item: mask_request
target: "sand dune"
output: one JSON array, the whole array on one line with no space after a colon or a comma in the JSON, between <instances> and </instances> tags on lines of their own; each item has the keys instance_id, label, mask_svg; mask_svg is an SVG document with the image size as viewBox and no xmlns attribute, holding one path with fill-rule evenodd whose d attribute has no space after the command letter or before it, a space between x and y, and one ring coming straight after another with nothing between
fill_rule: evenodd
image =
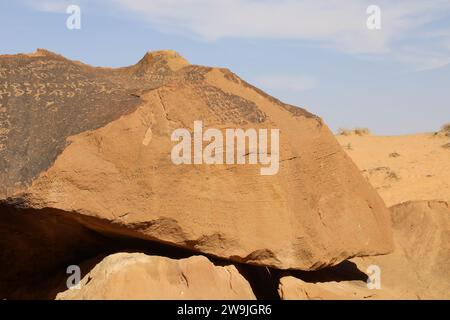
<instances>
[{"instance_id":1,"label":"sand dune","mask_svg":"<svg viewBox=\"0 0 450 320\"><path fill-rule=\"evenodd\" d=\"M450 138L442 134L425 133L420 134L397 136L350 135L346 136L342 135L336 136L339 142L360 169L363 174L375 188L388 206L408 201L427 200L439 200L450 201L450 148L444 147L450 142Z\"/></svg>"}]
</instances>

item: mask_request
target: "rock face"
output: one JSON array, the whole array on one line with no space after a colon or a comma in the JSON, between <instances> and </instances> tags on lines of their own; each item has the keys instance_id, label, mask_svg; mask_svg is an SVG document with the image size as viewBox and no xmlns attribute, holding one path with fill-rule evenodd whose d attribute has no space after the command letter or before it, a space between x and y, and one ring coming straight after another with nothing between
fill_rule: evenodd
<instances>
[{"instance_id":1,"label":"rock face","mask_svg":"<svg viewBox=\"0 0 450 320\"><path fill-rule=\"evenodd\" d=\"M369 266L378 266L380 273L380 289L368 289L365 281L358 279L345 279L338 282L334 281L311 281L307 282L297 277L285 276L280 279L279 294L282 299L450 299L450 271L448 267L450 263L450 207L447 202L439 201L417 201L400 204L391 208L396 248L394 252L385 256L358 258L351 259L360 271L365 272Z\"/></svg>"},{"instance_id":2,"label":"rock face","mask_svg":"<svg viewBox=\"0 0 450 320\"><path fill-rule=\"evenodd\" d=\"M0 135L0 198L3 206L36 209L52 208L64 213L96 219L97 223L85 223L92 230L120 233L189 249L236 261L285 269L313 270L336 264L350 257L385 254L392 250L391 228L388 212L383 202L342 149L321 119L300 108L284 104L245 82L228 70L190 65L175 52L148 53L137 65L116 69L94 68L42 50L33 55L1 56L0 61L0 120L2 124ZM279 169L276 175L260 175L260 164L175 165L170 157L174 143L170 136L176 128L186 128L192 132L195 120L203 121L204 131L208 128L279 129Z\"/></svg>"},{"instance_id":3,"label":"rock face","mask_svg":"<svg viewBox=\"0 0 450 320\"><path fill-rule=\"evenodd\" d=\"M147 300L156 299L239 299L254 300L255 296L249 284L239 273L233 265L221 267L215 266L204 256L193 256L189 258L178 260L157 256L149 256L139 253L118 253L107 257L92 269L80 282L80 289L67 290L58 294L56 298L61 300L86 299L143 299Z\"/></svg>"},{"instance_id":4,"label":"rock face","mask_svg":"<svg viewBox=\"0 0 450 320\"><path fill-rule=\"evenodd\" d=\"M384 256L351 259L358 265L360 270L366 270L368 265L379 265L381 272L381 281L382 289L378 290L396 298L411 299L450 299L450 206L448 202L440 201L411 201L391 207L391 211L394 231L395 251L391 254Z\"/></svg>"},{"instance_id":5,"label":"rock face","mask_svg":"<svg viewBox=\"0 0 450 320\"><path fill-rule=\"evenodd\" d=\"M377 296L377 290L369 290L364 282L358 281L349 281L337 282L333 281L324 283L309 283L305 282L300 279L289 276L280 279L279 294L281 299L286 300L354 300L382 298Z\"/></svg>"}]
</instances>

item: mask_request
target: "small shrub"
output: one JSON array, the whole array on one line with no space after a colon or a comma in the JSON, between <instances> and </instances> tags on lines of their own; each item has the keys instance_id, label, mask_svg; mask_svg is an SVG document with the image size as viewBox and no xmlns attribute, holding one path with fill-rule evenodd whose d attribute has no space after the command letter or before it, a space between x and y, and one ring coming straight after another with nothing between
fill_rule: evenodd
<instances>
[{"instance_id":1,"label":"small shrub","mask_svg":"<svg viewBox=\"0 0 450 320\"><path fill-rule=\"evenodd\" d=\"M348 136L351 135L352 131L351 133L351 130L343 128L340 128L338 131L338 135Z\"/></svg>"},{"instance_id":2,"label":"small shrub","mask_svg":"<svg viewBox=\"0 0 450 320\"><path fill-rule=\"evenodd\" d=\"M396 173L392 171L390 173L389 171L388 178L394 180L398 180L400 179Z\"/></svg>"},{"instance_id":3,"label":"small shrub","mask_svg":"<svg viewBox=\"0 0 450 320\"><path fill-rule=\"evenodd\" d=\"M354 128L354 133L357 135L361 136L368 135L370 134L370 130L367 128L356 128L355 130Z\"/></svg>"},{"instance_id":4,"label":"small shrub","mask_svg":"<svg viewBox=\"0 0 450 320\"><path fill-rule=\"evenodd\" d=\"M352 143L348 143L348 144L344 146L344 149L349 150L353 150L353 148L351 144Z\"/></svg>"},{"instance_id":5,"label":"small shrub","mask_svg":"<svg viewBox=\"0 0 450 320\"><path fill-rule=\"evenodd\" d=\"M441 131L440 132L450 137L450 123L448 123L444 124L441 128Z\"/></svg>"},{"instance_id":6,"label":"small shrub","mask_svg":"<svg viewBox=\"0 0 450 320\"><path fill-rule=\"evenodd\" d=\"M338 131L338 135L348 136L353 135L363 136L366 135L370 134L370 130L367 128L358 128L352 129L340 128Z\"/></svg>"}]
</instances>

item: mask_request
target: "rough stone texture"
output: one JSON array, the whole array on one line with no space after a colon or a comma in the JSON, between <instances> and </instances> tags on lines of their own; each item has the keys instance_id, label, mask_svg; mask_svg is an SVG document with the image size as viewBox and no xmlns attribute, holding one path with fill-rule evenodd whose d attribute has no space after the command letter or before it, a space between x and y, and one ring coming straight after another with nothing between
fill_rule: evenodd
<instances>
[{"instance_id":1,"label":"rough stone texture","mask_svg":"<svg viewBox=\"0 0 450 320\"><path fill-rule=\"evenodd\" d=\"M366 272L367 268L372 265L377 265L381 270L380 279L381 288L369 290L366 285L366 281L361 279L343 279L339 281L311 281L307 282L297 277L285 276L280 279L279 294L282 299L450 299L450 240L450 210L448 202L438 201L417 201L415 202L408 202L391 207L395 241L396 247L394 252L385 256L358 258L351 259L362 272Z\"/></svg>"},{"instance_id":2,"label":"rough stone texture","mask_svg":"<svg viewBox=\"0 0 450 320\"><path fill-rule=\"evenodd\" d=\"M8 118L8 125L2 136L3 141L0 159L3 205L11 207L17 206L35 209L54 208L66 213L93 217L127 230L127 234L206 253L231 260L286 269L313 270L336 264L350 257L389 253L392 248L390 221L385 205L338 144L326 125L318 118L302 109L284 104L248 84L227 70L190 65L174 52L148 53L137 65L117 69L93 68L44 51L34 55L4 56L0 58L3 86L7 87L1 96L2 116ZM170 159L171 147L170 135L175 128L192 128L194 120L203 120L205 128L280 128L280 169L276 176L260 176L260 165L174 165ZM53 93L48 89L36 93L40 86L48 87L50 83L63 93ZM16 92L10 85L14 81L22 91ZM27 82L32 89L28 95Z\"/></svg>"},{"instance_id":3,"label":"rough stone texture","mask_svg":"<svg viewBox=\"0 0 450 320\"><path fill-rule=\"evenodd\" d=\"M255 296L248 282L244 279L233 265L223 266L216 266L203 256L194 256L186 259L176 260L158 256L149 256L139 253L118 253L107 257L94 267L80 282L81 289L67 290L58 294L56 298L60 300L73 299L211 299L241 299L254 300Z\"/></svg>"},{"instance_id":4,"label":"rough stone texture","mask_svg":"<svg viewBox=\"0 0 450 320\"><path fill-rule=\"evenodd\" d=\"M366 270L367 266L374 264L380 266L382 281L382 290L398 299L450 299L450 206L448 202L440 201L412 201L390 207L394 231L395 251L391 254L385 256L358 258L352 259L361 270Z\"/></svg>"},{"instance_id":5,"label":"rough stone texture","mask_svg":"<svg viewBox=\"0 0 450 320\"><path fill-rule=\"evenodd\" d=\"M348 281L336 282L334 281L322 283L309 283L297 278L289 276L280 279L279 292L280 298L284 300L346 300L386 298L378 296L377 290L369 290L367 287L365 282L359 281Z\"/></svg>"}]
</instances>

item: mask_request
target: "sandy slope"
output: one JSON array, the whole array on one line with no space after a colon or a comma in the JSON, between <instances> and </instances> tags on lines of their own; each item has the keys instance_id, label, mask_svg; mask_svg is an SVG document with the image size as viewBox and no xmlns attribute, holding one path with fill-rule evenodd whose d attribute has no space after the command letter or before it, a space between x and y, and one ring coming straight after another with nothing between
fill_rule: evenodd
<instances>
[{"instance_id":1,"label":"sandy slope","mask_svg":"<svg viewBox=\"0 0 450 320\"><path fill-rule=\"evenodd\" d=\"M450 148L442 147L450 142L450 138L443 135L435 135L431 133L397 136L374 136L370 135L362 136L355 135L345 136L336 136L339 142L360 169L364 175L377 190L388 206L408 201L427 200L450 200Z\"/></svg>"}]
</instances>

